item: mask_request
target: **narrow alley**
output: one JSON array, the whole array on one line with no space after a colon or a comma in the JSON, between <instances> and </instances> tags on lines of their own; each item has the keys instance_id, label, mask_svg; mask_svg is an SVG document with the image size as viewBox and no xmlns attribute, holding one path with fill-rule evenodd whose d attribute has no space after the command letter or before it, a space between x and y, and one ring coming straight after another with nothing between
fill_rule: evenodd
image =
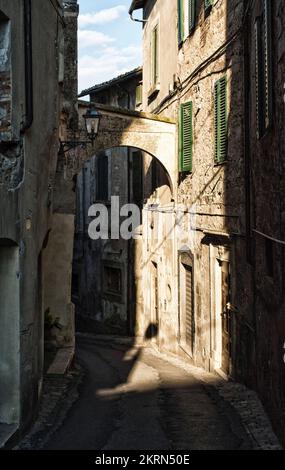
<instances>
[{"instance_id":1,"label":"narrow alley","mask_svg":"<svg viewBox=\"0 0 285 470\"><path fill-rule=\"evenodd\" d=\"M195 450L279 450L285 447L285 78L285 0L0 0L0 451L88 450L94 456L121 451L162 451L181 451L183 456Z\"/></svg>"},{"instance_id":2,"label":"narrow alley","mask_svg":"<svg viewBox=\"0 0 285 470\"><path fill-rule=\"evenodd\" d=\"M84 334L79 334L77 345L78 360L84 372L84 376L79 389L79 397L66 412L63 422L56 432L51 434L40 449L47 450L188 450L247 450L255 448L278 449L279 445L263 410L260 404L260 415L247 404L247 413L253 421L245 423L243 418L231 404L228 399L224 399L218 391L217 385L225 382L213 374L207 374L189 365L188 371L178 360L168 360L155 349L136 346L122 342L116 343L112 337L108 339ZM246 398L235 390L229 393L242 404ZM28 449L32 442L28 435L20 449ZM248 430L253 423L255 427L255 435ZM255 397L254 407L259 402Z\"/></svg>"}]
</instances>

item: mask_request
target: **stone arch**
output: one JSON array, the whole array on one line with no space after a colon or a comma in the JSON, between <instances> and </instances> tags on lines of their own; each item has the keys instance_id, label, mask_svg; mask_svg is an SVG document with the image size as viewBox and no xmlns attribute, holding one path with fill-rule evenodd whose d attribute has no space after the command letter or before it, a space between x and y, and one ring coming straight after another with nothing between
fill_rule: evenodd
<instances>
[{"instance_id":1,"label":"stone arch","mask_svg":"<svg viewBox=\"0 0 285 470\"><path fill-rule=\"evenodd\" d=\"M169 177L173 191L175 190L177 178L176 149L176 122L171 120L154 115L121 109L95 103L79 102L79 112L81 127L83 127L83 116L90 107L94 107L100 112L101 116L100 128L93 147L90 145L85 152L82 152L82 166L85 161L90 159L92 155L105 150L118 147L128 147L138 149L157 159L165 169Z\"/></svg>"},{"instance_id":2,"label":"stone arch","mask_svg":"<svg viewBox=\"0 0 285 470\"><path fill-rule=\"evenodd\" d=\"M150 157L158 161L161 166L163 169L166 175L172 195L173 195L173 183L170 175L167 169L161 161L156 156L152 154L144 148L140 148L133 146L126 145L122 144L120 145L116 145L112 147L104 147L104 143L102 143L102 146L98 145L89 148L86 153L79 166L76 173L78 174L82 169L85 163L90 160L94 156L99 154L102 155L108 151L118 148L128 148L139 151L146 154ZM96 147L96 152L95 150Z\"/></svg>"}]
</instances>

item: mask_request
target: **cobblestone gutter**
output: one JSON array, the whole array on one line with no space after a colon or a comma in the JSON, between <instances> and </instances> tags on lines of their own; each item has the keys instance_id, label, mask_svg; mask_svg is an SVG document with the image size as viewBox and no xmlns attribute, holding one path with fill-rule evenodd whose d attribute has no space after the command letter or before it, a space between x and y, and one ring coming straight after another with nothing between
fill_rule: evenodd
<instances>
[{"instance_id":1,"label":"cobblestone gutter","mask_svg":"<svg viewBox=\"0 0 285 470\"><path fill-rule=\"evenodd\" d=\"M39 414L37 420L30 431L18 445L13 450L39 450L43 448L50 437L62 424L68 412L79 396L78 388L82 381L84 376L83 370L77 365L66 374L62 376L45 375L42 397L40 403Z\"/></svg>"},{"instance_id":2,"label":"cobblestone gutter","mask_svg":"<svg viewBox=\"0 0 285 470\"><path fill-rule=\"evenodd\" d=\"M155 349L154 354L166 361L176 366L193 375L197 379L202 381L207 385L214 387L217 391L222 399L223 399L234 408L239 415L242 423L251 441L253 450L283 450L276 435L275 435L268 417L256 393L243 385L235 382L228 382L216 375L195 367L172 355L163 353Z\"/></svg>"}]
</instances>

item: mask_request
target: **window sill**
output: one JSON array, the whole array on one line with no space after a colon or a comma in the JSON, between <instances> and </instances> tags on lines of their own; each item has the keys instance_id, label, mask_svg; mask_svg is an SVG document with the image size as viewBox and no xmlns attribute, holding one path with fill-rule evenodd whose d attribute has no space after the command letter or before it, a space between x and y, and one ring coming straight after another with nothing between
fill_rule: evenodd
<instances>
[{"instance_id":1,"label":"window sill","mask_svg":"<svg viewBox=\"0 0 285 470\"><path fill-rule=\"evenodd\" d=\"M228 162L227 158L226 160L225 160L221 162L216 162L214 163L214 167L218 167L226 165Z\"/></svg>"}]
</instances>

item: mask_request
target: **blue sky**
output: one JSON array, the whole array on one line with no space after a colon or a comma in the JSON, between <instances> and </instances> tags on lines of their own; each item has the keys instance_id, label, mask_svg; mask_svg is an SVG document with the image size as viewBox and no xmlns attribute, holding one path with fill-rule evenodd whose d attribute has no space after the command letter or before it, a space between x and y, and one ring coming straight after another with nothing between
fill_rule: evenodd
<instances>
[{"instance_id":1,"label":"blue sky","mask_svg":"<svg viewBox=\"0 0 285 470\"><path fill-rule=\"evenodd\" d=\"M78 37L79 43L79 91L87 88L95 84L103 82L128 71L142 64L142 54L141 41L142 31L141 24L132 22L129 17L128 10L132 0L78 0L80 8Z\"/></svg>"}]
</instances>

